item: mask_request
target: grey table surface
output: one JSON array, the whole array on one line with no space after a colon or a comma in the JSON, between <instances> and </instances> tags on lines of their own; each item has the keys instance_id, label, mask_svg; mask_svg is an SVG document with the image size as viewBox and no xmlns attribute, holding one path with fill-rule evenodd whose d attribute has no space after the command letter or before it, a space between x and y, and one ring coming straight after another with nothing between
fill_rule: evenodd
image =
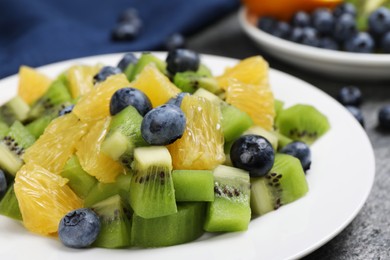
<instances>
[{"instance_id":1,"label":"grey table surface","mask_svg":"<svg viewBox=\"0 0 390 260\"><path fill-rule=\"evenodd\" d=\"M240 59L259 54L264 56L269 62L271 67L288 73L304 80L323 90L333 97L342 86L355 85L361 88L364 96L364 102L362 109L365 120L365 128L374 149L376 164L376 172L375 181L369 197L362 209L356 217L343 231L330 241L304 258L304 260L319 259L390 259L390 167L388 159L390 155L390 133L382 132L377 126L377 114L381 106L390 102L390 81L374 82L354 81L350 79L336 79L332 77L305 71L275 59L255 46L253 42L246 36L240 27L236 13L232 14L188 39L188 47L202 53L224 56Z\"/></svg>"}]
</instances>

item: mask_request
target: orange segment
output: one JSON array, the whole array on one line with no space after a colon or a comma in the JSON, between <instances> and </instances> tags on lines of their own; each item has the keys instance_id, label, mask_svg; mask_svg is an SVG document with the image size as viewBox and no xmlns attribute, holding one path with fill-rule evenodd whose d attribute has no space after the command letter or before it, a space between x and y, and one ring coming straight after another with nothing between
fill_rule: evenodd
<instances>
[{"instance_id":1,"label":"orange segment","mask_svg":"<svg viewBox=\"0 0 390 260\"><path fill-rule=\"evenodd\" d=\"M83 121L88 122L100 120L109 116L109 105L112 95L119 89L126 87L130 85L125 75L123 74L117 74L107 78L105 81L97 85L88 93L80 98L79 102L74 106L73 112Z\"/></svg>"},{"instance_id":2,"label":"orange segment","mask_svg":"<svg viewBox=\"0 0 390 260\"><path fill-rule=\"evenodd\" d=\"M66 184L68 180L50 172L39 166L32 164L27 164L20 169L16 175L14 186L15 192L21 212L24 226L30 231L38 234L47 235L53 234L57 232L59 223L62 217L70 211L79 208L83 206L82 200L77 197L77 196Z\"/></svg>"},{"instance_id":3,"label":"orange segment","mask_svg":"<svg viewBox=\"0 0 390 260\"><path fill-rule=\"evenodd\" d=\"M31 104L39 98L45 93L52 81L50 78L34 69L30 67L25 66L21 66L19 70L19 77L18 94L27 104Z\"/></svg>"},{"instance_id":4,"label":"orange segment","mask_svg":"<svg viewBox=\"0 0 390 260\"><path fill-rule=\"evenodd\" d=\"M81 165L83 169L91 175L96 177L99 181L105 183L109 183L114 182L116 178L119 174L124 173L123 167L117 162L112 159L108 156L101 152L100 148L103 141L107 133L111 118L108 117L93 124L88 134L83 137L77 145L77 151L76 153L79 159Z\"/></svg>"},{"instance_id":5,"label":"orange segment","mask_svg":"<svg viewBox=\"0 0 390 260\"><path fill-rule=\"evenodd\" d=\"M60 117L52 121L37 141L30 147L26 151L23 157L24 161L27 163L39 165L52 173L59 174L62 170L69 157L74 153L76 144L82 136L86 134L88 126L87 124L82 122L72 113Z\"/></svg>"},{"instance_id":6,"label":"orange segment","mask_svg":"<svg viewBox=\"0 0 390 260\"><path fill-rule=\"evenodd\" d=\"M140 90L146 94L149 98L151 102L153 107L156 107L165 103L171 98L172 98L182 91L174 85L165 75L158 70L154 64L146 66L139 75L136 80L132 83L132 87L136 88Z\"/></svg>"},{"instance_id":7,"label":"orange segment","mask_svg":"<svg viewBox=\"0 0 390 260\"><path fill-rule=\"evenodd\" d=\"M89 92L93 87L93 77L98 73L102 66L98 64L98 65L93 66L83 65L77 65L73 66L68 70L67 75L69 83L69 87L72 97L72 98L76 98Z\"/></svg>"},{"instance_id":8,"label":"orange segment","mask_svg":"<svg viewBox=\"0 0 390 260\"><path fill-rule=\"evenodd\" d=\"M254 57L247 58L239 62L238 64L231 68L226 69L223 75L217 77L218 85L225 90L229 87L229 81L232 79L236 79L236 80L246 84L252 84L264 86L269 86L268 74L269 66L267 62L260 56L252 56Z\"/></svg>"},{"instance_id":9,"label":"orange segment","mask_svg":"<svg viewBox=\"0 0 390 260\"><path fill-rule=\"evenodd\" d=\"M220 123L221 115L220 110L218 105L200 97L192 96L185 96L182 102L181 108L186 116L186 129L182 137L167 147L172 155L173 167L175 169L191 169L204 170L213 169L224 162L225 158L223 147L224 139Z\"/></svg>"}]
</instances>

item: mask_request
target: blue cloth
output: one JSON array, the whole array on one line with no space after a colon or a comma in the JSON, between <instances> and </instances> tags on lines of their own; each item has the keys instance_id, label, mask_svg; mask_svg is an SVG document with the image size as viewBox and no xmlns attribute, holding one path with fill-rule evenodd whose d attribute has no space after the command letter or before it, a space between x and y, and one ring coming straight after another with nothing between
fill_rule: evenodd
<instances>
[{"instance_id":1,"label":"blue cloth","mask_svg":"<svg viewBox=\"0 0 390 260\"><path fill-rule=\"evenodd\" d=\"M0 0L0 78L17 73L19 66L24 65L35 67L63 60L93 55L119 52L153 50L160 50L166 38L173 33L179 32L188 36L238 8L239 0L108 0ZM117 19L121 12L129 7L133 7L137 9L143 22L142 30L138 37L132 41L124 42L116 42L111 40L111 31L117 23Z\"/></svg>"}]
</instances>

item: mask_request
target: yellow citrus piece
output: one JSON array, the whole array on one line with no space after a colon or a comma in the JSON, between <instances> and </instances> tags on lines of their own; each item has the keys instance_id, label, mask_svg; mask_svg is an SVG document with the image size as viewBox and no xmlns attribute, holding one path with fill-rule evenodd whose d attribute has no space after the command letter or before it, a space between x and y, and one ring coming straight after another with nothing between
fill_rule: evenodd
<instances>
[{"instance_id":1,"label":"yellow citrus piece","mask_svg":"<svg viewBox=\"0 0 390 260\"><path fill-rule=\"evenodd\" d=\"M226 102L230 104L247 113L252 119L255 125L260 126L267 130L272 130L274 122L275 113L274 104L274 97L272 92L270 88L265 88L258 85L247 84L233 80L231 80L228 87L226 91Z\"/></svg>"},{"instance_id":2,"label":"yellow citrus piece","mask_svg":"<svg viewBox=\"0 0 390 260\"><path fill-rule=\"evenodd\" d=\"M75 65L69 68L68 72L67 70L67 75L69 83L69 87L72 97L72 98L76 98L89 92L93 87L93 77L98 73L102 66L98 64L94 66L82 65Z\"/></svg>"},{"instance_id":3,"label":"yellow citrus piece","mask_svg":"<svg viewBox=\"0 0 390 260\"><path fill-rule=\"evenodd\" d=\"M89 92L83 96L82 96L73 109L73 113L79 117L83 121L88 122L100 120L110 115L109 110L109 106L112 95L119 89L126 87L130 85L125 75L123 74L117 74L107 78L104 82L98 84Z\"/></svg>"},{"instance_id":4,"label":"yellow citrus piece","mask_svg":"<svg viewBox=\"0 0 390 260\"><path fill-rule=\"evenodd\" d=\"M254 57L247 58L241 61L233 67L226 69L223 75L219 76L217 79L219 86L225 90L229 87L229 82L234 79L243 83L248 84L260 85L269 88L269 81L268 76L269 66L267 62L260 56L252 56Z\"/></svg>"},{"instance_id":5,"label":"yellow citrus piece","mask_svg":"<svg viewBox=\"0 0 390 260\"><path fill-rule=\"evenodd\" d=\"M25 66L21 66L19 70L19 77L18 94L27 104L31 104L39 98L45 93L52 81L50 78L34 69L30 67Z\"/></svg>"},{"instance_id":6,"label":"yellow citrus piece","mask_svg":"<svg viewBox=\"0 0 390 260\"><path fill-rule=\"evenodd\" d=\"M173 167L175 169L191 169L204 170L213 169L224 162L225 156L223 148L224 140L223 133L221 127L221 113L218 104L209 101L203 98L195 96L185 96L180 107L186 116L186 128L183 136L168 147L172 157Z\"/></svg>"},{"instance_id":7,"label":"yellow citrus piece","mask_svg":"<svg viewBox=\"0 0 390 260\"><path fill-rule=\"evenodd\" d=\"M156 107L165 103L171 98L172 98L182 91L174 85L164 74L160 72L154 64L150 64L145 67L132 84L132 88L133 87L140 90L146 94L149 98L151 102L153 107Z\"/></svg>"},{"instance_id":8,"label":"yellow citrus piece","mask_svg":"<svg viewBox=\"0 0 390 260\"><path fill-rule=\"evenodd\" d=\"M61 172L65 164L69 158L75 151L75 147L80 138L87 133L88 125L82 122L72 113L54 119L48 126L39 138L32 146L28 148L23 156L23 160L27 163L38 165L53 173L58 174Z\"/></svg>"},{"instance_id":9,"label":"yellow citrus piece","mask_svg":"<svg viewBox=\"0 0 390 260\"><path fill-rule=\"evenodd\" d=\"M44 235L49 235L57 232L59 223L62 217L70 211L83 207L83 201L71 190L67 184L68 180L50 172L40 166L32 164L26 164L16 174L14 186L15 194L17 198L22 216L24 225L29 231Z\"/></svg>"},{"instance_id":10,"label":"yellow citrus piece","mask_svg":"<svg viewBox=\"0 0 390 260\"><path fill-rule=\"evenodd\" d=\"M93 124L89 132L81 139L77 145L77 151L76 153L79 159L81 165L83 169L91 175L96 177L100 182L106 183L110 183L115 181L116 177L124 172L123 167L116 161L115 161L110 157L101 152L100 148L103 141L108 131L111 119L112 118L108 117Z\"/></svg>"}]
</instances>

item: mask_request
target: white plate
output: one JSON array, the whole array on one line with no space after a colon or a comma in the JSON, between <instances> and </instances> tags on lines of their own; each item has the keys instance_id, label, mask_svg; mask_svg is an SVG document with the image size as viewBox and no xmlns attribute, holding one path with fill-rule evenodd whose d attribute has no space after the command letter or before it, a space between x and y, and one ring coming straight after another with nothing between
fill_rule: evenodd
<instances>
[{"instance_id":1,"label":"white plate","mask_svg":"<svg viewBox=\"0 0 390 260\"><path fill-rule=\"evenodd\" d=\"M256 18L248 16L245 7L239 11L239 22L244 31L259 47L268 53L280 59L308 70L315 71L319 73L346 78L374 80L390 79L389 66L390 68L390 54L364 54L352 53L340 51L328 50L299 44L273 36L258 29L255 24Z\"/></svg>"},{"instance_id":2,"label":"white plate","mask_svg":"<svg viewBox=\"0 0 390 260\"><path fill-rule=\"evenodd\" d=\"M213 236L205 236L195 242L171 247L155 249L138 249L110 250L100 249L74 250L64 247L58 241L28 233L19 223L0 216L0 231L1 259L24 259L26 255L31 259L69 259L78 260L91 259L98 260L113 257L117 259L189 259L193 260L206 259L247 259L289 259L303 256L321 246L341 231L356 215L363 205L370 191L375 175L373 150L365 132L351 115L333 99L318 89L298 79L278 71L270 70L270 81L276 97L286 102L287 106L297 103L313 104L328 117L332 128L327 134L312 146L312 167L307 176L310 190L305 197L278 210L257 218L252 221L247 232L229 233ZM112 55L98 56L63 62L43 67L38 70L54 77L74 63L94 64L98 62L114 66L119 60L122 54ZM219 57L202 55L202 61L218 75L226 66L236 64L236 60ZM0 81L0 104L16 93L17 77L13 76ZM161 52L159 57L166 57Z\"/></svg>"}]
</instances>

